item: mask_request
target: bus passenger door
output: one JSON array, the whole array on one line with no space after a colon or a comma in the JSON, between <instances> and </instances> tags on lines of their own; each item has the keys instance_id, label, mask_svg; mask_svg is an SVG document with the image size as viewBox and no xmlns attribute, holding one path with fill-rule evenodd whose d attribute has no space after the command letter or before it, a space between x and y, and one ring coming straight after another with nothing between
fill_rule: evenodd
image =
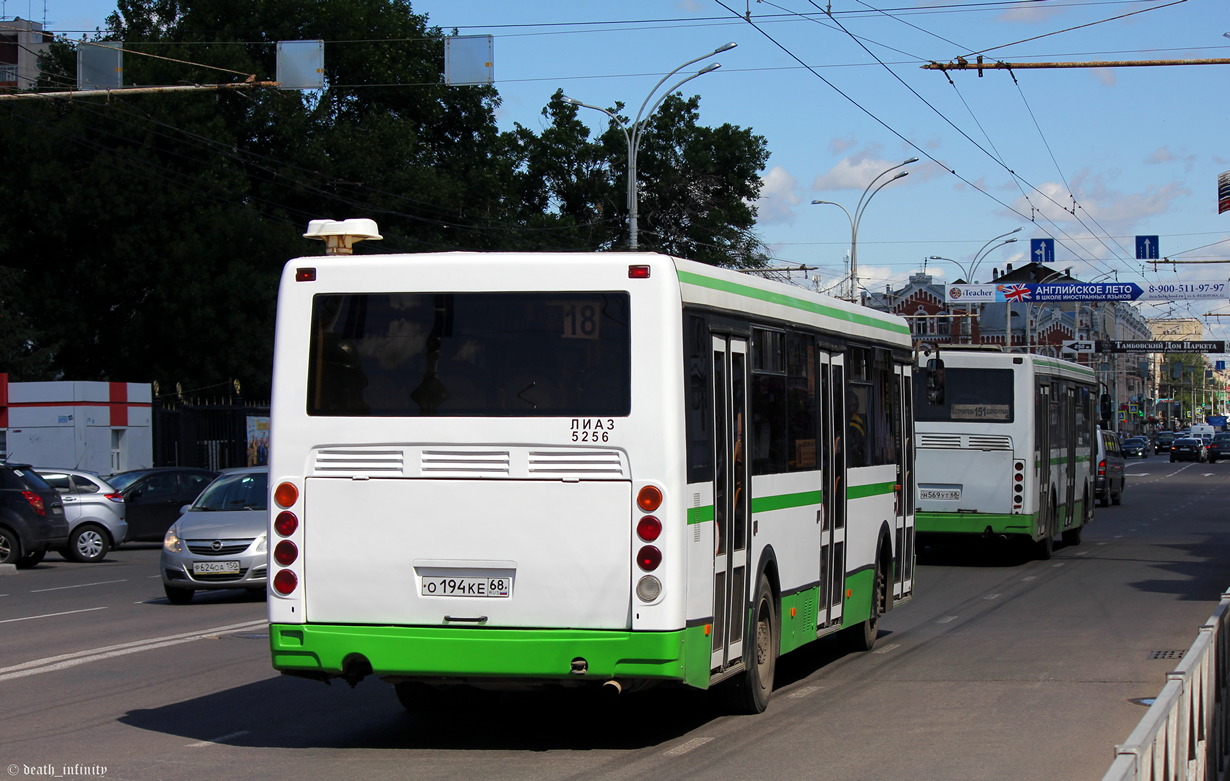
<instances>
[{"instance_id":1,"label":"bus passenger door","mask_svg":"<svg viewBox=\"0 0 1230 781\"><path fill-rule=\"evenodd\" d=\"M748 605L748 541L750 475L746 453L748 388L748 343L746 339L722 335L713 337L714 427L714 524L715 546L713 593L712 669L721 669L741 660Z\"/></svg>"},{"instance_id":2,"label":"bus passenger door","mask_svg":"<svg viewBox=\"0 0 1230 781\"><path fill-rule=\"evenodd\" d=\"M912 379L905 366L898 364L894 370L895 392L897 397L893 402L895 434L899 444L895 453L897 472L895 511L895 549L896 565L893 580L893 597L902 598L912 590L914 554L913 544L915 536L913 526L915 492L914 481L912 389Z\"/></svg>"},{"instance_id":3,"label":"bus passenger door","mask_svg":"<svg viewBox=\"0 0 1230 781\"><path fill-rule=\"evenodd\" d=\"M823 481L823 516L821 533L818 620L820 627L840 625L845 587L846 470L845 437L847 424L845 398L844 355L838 354L829 355L821 353L820 377L821 381L821 438L825 444L822 457Z\"/></svg>"},{"instance_id":4,"label":"bus passenger door","mask_svg":"<svg viewBox=\"0 0 1230 781\"><path fill-rule=\"evenodd\" d=\"M1065 389L1063 409L1063 423L1065 434L1065 506L1063 528L1069 528L1075 525L1074 508L1075 508L1077 463L1076 406L1078 402L1076 387L1068 385Z\"/></svg>"}]
</instances>

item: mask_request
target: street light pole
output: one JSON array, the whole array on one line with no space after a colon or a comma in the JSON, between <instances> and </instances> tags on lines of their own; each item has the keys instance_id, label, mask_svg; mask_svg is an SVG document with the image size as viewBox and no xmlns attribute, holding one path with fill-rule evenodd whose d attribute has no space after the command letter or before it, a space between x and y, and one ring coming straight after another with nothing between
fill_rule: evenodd
<instances>
[{"instance_id":1,"label":"street light pole","mask_svg":"<svg viewBox=\"0 0 1230 781\"><path fill-rule=\"evenodd\" d=\"M624 134L627 145L627 189L626 194L628 215L629 249L635 252L638 248L638 221L637 157L643 133L649 117L667 97L688 81L720 68L720 63L712 63L679 81L660 93L657 99L646 112L647 107L664 83L685 68L699 61L734 48L738 43L729 42L712 51L683 63L667 74L650 90L632 122L628 123L611 111L600 107L584 103L571 97L563 96L562 100L569 104L598 111L607 115Z\"/></svg>"},{"instance_id":2,"label":"street light pole","mask_svg":"<svg viewBox=\"0 0 1230 781\"><path fill-rule=\"evenodd\" d=\"M873 178L864 190L852 214L843 206L836 202L824 200L812 200L812 205L818 205L822 204L839 206L846 215L850 223L851 229L850 295L848 300L856 300L859 291L857 259L857 239L858 229L864 212L872 197L890 183L907 176L908 172L903 171L876 186L877 182L885 175L901 167L918 161L918 157L912 157L883 171Z\"/></svg>"},{"instance_id":3,"label":"street light pole","mask_svg":"<svg viewBox=\"0 0 1230 781\"><path fill-rule=\"evenodd\" d=\"M966 284L974 284L974 275L980 263L992 251L1008 244L1016 242L1017 238L1005 238L1021 231L1020 227L991 239L981 247L970 262L968 267L959 262L949 258L938 256L928 256L928 260L944 260L957 266L964 276ZM1005 312L1005 349L1011 348L1011 316L1010 303L1008 303ZM972 305L967 305L967 323L972 315ZM970 341L972 344L972 323L970 323ZM993 242L1005 239L1000 243L992 246Z\"/></svg>"}]
</instances>

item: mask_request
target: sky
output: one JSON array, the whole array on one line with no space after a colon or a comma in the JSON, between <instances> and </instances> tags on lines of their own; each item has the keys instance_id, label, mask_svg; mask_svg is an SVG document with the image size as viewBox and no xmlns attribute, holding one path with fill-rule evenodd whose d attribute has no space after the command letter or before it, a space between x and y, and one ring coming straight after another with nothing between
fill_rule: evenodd
<instances>
[{"instance_id":1,"label":"sky","mask_svg":"<svg viewBox=\"0 0 1230 781\"><path fill-rule=\"evenodd\" d=\"M852 215L857 216L856 253L860 286L878 293L924 271L940 282L989 280L994 271L1030 262L1030 238L1055 239L1055 267L1085 281L1151 282L1230 279L1230 265L1189 261L1230 261L1230 213L1217 214L1217 174L1230 170L1230 64L1189 64L1149 67L1023 68L1020 64L1230 59L1230 1L1213 0L625 0L619 4L577 0L422 0L411 5L433 25L464 35L493 35L500 128L545 126L542 110L556 89L588 105L640 107L664 75L730 41L739 45L681 70L665 87L715 61L722 67L688 82L681 91L700 96L700 123L711 127L730 123L765 137L769 151L756 229L778 266L807 269L792 276L800 283L834 292L848 273ZM52 32L71 34L100 28L115 3L104 0L0 0L0 16L45 21ZM1230 301L1180 301L1140 306L1145 317L1198 317L1206 322L1206 339L1230 339ZM980 52L986 60L1018 65L1010 70L943 72L921 66L975 59ZM1136 259L1136 236L1157 236L1162 257L1179 263L1149 264ZM608 120L599 111L580 112L596 133ZM914 156L919 161L883 173Z\"/></svg>"}]
</instances>

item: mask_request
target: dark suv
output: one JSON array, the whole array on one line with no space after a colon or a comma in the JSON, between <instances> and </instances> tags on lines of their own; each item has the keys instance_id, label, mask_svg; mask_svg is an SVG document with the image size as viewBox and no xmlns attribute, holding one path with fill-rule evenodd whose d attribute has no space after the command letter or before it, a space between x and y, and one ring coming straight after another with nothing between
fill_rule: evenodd
<instances>
[{"instance_id":1,"label":"dark suv","mask_svg":"<svg viewBox=\"0 0 1230 781\"><path fill-rule=\"evenodd\" d=\"M67 544L68 526L60 494L48 484L28 465L0 462L0 564L14 564L20 568L32 567L42 560L48 548Z\"/></svg>"}]
</instances>

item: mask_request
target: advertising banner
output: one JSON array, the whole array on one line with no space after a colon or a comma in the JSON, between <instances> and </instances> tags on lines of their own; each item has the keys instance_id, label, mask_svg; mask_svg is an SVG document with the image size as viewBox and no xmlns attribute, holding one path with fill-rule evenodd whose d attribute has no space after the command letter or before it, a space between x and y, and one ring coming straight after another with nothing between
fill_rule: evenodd
<instances>
[{"instance_id":1,"label":"advertising banner","mask_svg":"<svg viewBox=\"0 0 1230 781\"><path fill-rule=\"evenodd\" d=\"M1100 282L1096 283L1016 283L994 284L955 284L946 286L946 302L951 303L1029 303L1091 301L1139 301L1210 300L1230 297L1230 283L1223 281L1190 281L1184 282L1150 283L1145 284Z\"/></svg>"}]
</instances>

